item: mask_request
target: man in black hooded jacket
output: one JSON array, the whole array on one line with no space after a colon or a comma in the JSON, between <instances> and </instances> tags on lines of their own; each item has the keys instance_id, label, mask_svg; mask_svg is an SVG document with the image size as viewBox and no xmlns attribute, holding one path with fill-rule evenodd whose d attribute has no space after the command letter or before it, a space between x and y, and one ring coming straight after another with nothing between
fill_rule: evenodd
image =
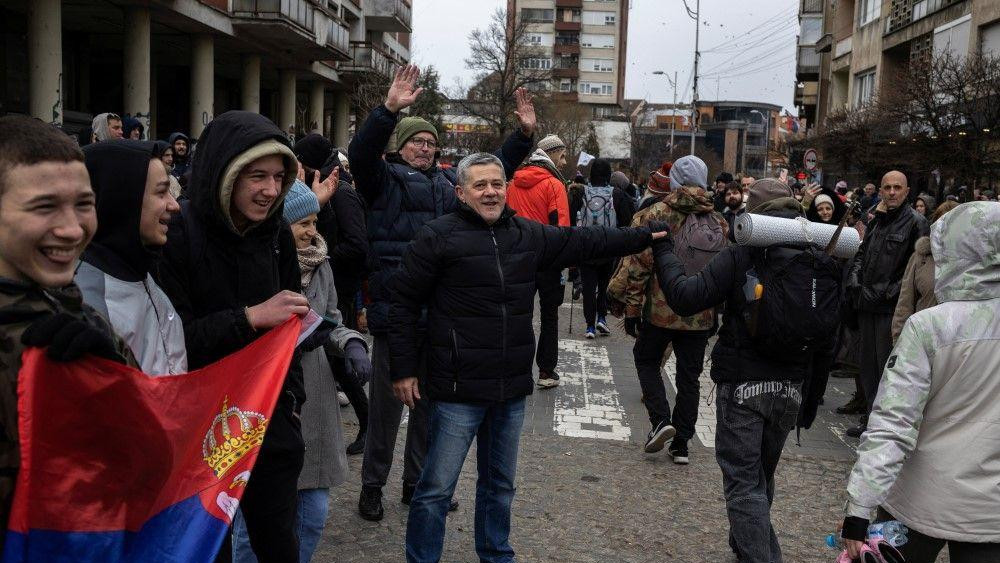
<instances>
[{"instance_id":1,"label":"man in black hooded jacket","mask_svg":"<svg viewBox=\"0 0 1000 563\"><path fill-rule=\"evenodd\" d=\"M768 563L781 560L780 547L770 520L770 507L774 494L774 474L788 433L795 426L802 401L802 387L809 368L809 353L786 352L782 357L767 356L755 349L743 316L748 304L744 289L750 271L761 254L759 250L743 246L729 246L717 254L707 266L694 276L686 277L684 264L674 255L672 238L653 244L658 281L670 308L680 315L691 315L703 310L724 305L722 322L712 354L711 378L716 384L717 426L715 442L716 457L722 471L730 527L729 542L741 563ZM751 184L747 205L749 212L789 218L801 216L803 209L786 183L767 177ZM767 262L777 267L799 253L791 248L768 249ZM801 425L808 427L811 419Z\"/></svg>"},{"instance_id":2,"label":"man in black hooded jacket","mask_svg":"<svg viewBox=\"0 0 1000 563\"><path fill-rule=\"evenodd\" d=\"M204 129L187 191L191 201L182 203L180 214L172 219L158 280L183 320L190 369L196 370L238 350L294 314L302 316L308 312L308 300L303 296L295 243L281 213L285 196L296 176L297 164L286 137L269 119L253 112L231 111L219 116ZM303 461L304 449L299 414L306 395L298 353L293 358L241 505L253 550L260 562L296 562L299 552L296 528L297 482Z\"/></svg>"},{"instance_id":3,"label":"man in black hooded jacket","mask_svg":"<svg viewBox=\"0 0 1000 563\"><path fill-rule=\"evenodd\" d=\"M369 427L362 468L362 489L359 501L359 513L367 520L377 521L383 517L382 492L390 470L403 407L393 396L388 367L390 352L388 338L389 282L401 264L403 253L424 223L458 209L454 171L437 166L438 133L431 123L412 115L396 122L399 112L414 103L422 90L415 85L420 71L414 66L406 66L398 71L388 93L385 104L373 110L350 143L348 155L356 187L369 206L368 227L375 268L369 278L369 294L372 301L367 310L368 326L374 337L372 383L370 387ZM530 152L536 122L534 108L526 91L518 90L517 98L519 129L510 135L495 155L501 160L508 181ZM410 413L404 459L402 503L408 504L420 473L426 447L427 409L424 401L418 401Z\"/></svg>"}]
</instances>

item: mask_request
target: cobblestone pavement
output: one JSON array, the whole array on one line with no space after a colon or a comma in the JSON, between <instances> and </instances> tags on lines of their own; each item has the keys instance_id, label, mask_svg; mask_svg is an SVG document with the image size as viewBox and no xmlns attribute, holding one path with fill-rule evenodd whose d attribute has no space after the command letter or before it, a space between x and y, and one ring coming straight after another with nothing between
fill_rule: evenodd
<instances>
[{"instance_id":1,"label":"cobblestone pavement","mask_svg":"<svg viewBox=\"0 0 1000 563\"><path fill-rule=\"evenodd\" d=\"M517 496L514 501L511 542L521 562L734 562L728 543L728 529L720 473L713 454L714 412L707 361L703 379L697 438L691 442L691 465L677 467L666 454L646 455L640 451L649 427L631 357L632 340L615 327L615 335L591 341L583 339L582 309L577 301L572 334L567 333L570 310L566 304L561 311L560 362L561 385L555 389L537 392L528 399L519 459ZM786 563L831 562L837 555L822 542L842 518L845 485L856 443L842 434L854 420L831 411L848 400L854 384L849 380L833 379L818 421L811 431L803 432L801 448L791 435L776 476L777 491L772 514ZM384 490L385 518L376 524L364 521L357 514L356 505L360 489L360 456L351 457L349 481L332 492L329 521L313 561L402 562L407 510L400 502L402 432L388 485ZM475 453L471 451L455 494L461 508L449 517L444 562L476 562L473 540ZM345 433L351 440L358 430L352 414L346 414ZM668 360L664 371L669 380L674 368ZM673 406L674 390L671 383L666 387Z\"/></svg>"}]
</instances>

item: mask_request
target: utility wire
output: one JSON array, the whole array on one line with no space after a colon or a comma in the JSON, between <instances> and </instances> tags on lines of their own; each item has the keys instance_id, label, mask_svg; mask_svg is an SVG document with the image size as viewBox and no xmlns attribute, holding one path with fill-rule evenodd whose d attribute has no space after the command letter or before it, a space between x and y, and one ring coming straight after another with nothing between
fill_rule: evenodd
<instances>
[{"instance_id":1,"label":"utility wire","mask_svg":"<svg viewBox=\"0 0 1000 563\"><path fill-rule=\"evenodd\" d=\"M784 9L777 14L769 18L741 34L735 36L726 41L703 50L701 51L704 53L710 52L720 48L732 45L734 40L738 40L742 37L757 33L758 31L771 25L784 23L790 18L796 22L798 9L796 6L790 9Z\"/></svg>"}]
</instances>

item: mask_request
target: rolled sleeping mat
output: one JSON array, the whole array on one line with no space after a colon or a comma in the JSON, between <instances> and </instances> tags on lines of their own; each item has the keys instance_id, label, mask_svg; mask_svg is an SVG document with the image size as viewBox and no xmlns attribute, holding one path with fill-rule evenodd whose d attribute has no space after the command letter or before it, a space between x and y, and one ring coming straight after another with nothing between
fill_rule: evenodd
<instances>
[{"instance_id":1,"label":"rolled sleeping mat","mask_svg":"<svg viewBox=\"0 0 1000 563\"><path fill-rule=\"evenodd\" d=\"M801 244L812 243L822 248L827 246L837 229L837 225L811 222L804 218L792 219L745 213L736 218L734 236L737 243L744 246L759 247L766 247L778 244ZM861 243L858 231L850 226L845 225L841 232L832 255L839 258L852 258L856 253Z\"/></svg>"}]
</instances>

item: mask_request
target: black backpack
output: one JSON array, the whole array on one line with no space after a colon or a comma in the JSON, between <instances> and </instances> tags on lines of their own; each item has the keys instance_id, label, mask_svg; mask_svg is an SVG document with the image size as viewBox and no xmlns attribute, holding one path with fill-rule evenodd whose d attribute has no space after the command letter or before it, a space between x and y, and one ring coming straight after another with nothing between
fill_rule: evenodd
<instances>
[{"instance_id":1,"label":"black backpack","mask_svg":"<svg viewBox=\"0 0 1000 563\"><path fill-rule=\"evenodd\" d=\"M743 316L754 350L766 357L800 355L816 350L820 346L829 345L830 339L835 335L841 320L841 309L843 288L841 266L836 259L822 249L813 245L783 245L768 247L753 256L754 269L748 272L746 293L748 304Z\"/></svg>"}]
</instances>

